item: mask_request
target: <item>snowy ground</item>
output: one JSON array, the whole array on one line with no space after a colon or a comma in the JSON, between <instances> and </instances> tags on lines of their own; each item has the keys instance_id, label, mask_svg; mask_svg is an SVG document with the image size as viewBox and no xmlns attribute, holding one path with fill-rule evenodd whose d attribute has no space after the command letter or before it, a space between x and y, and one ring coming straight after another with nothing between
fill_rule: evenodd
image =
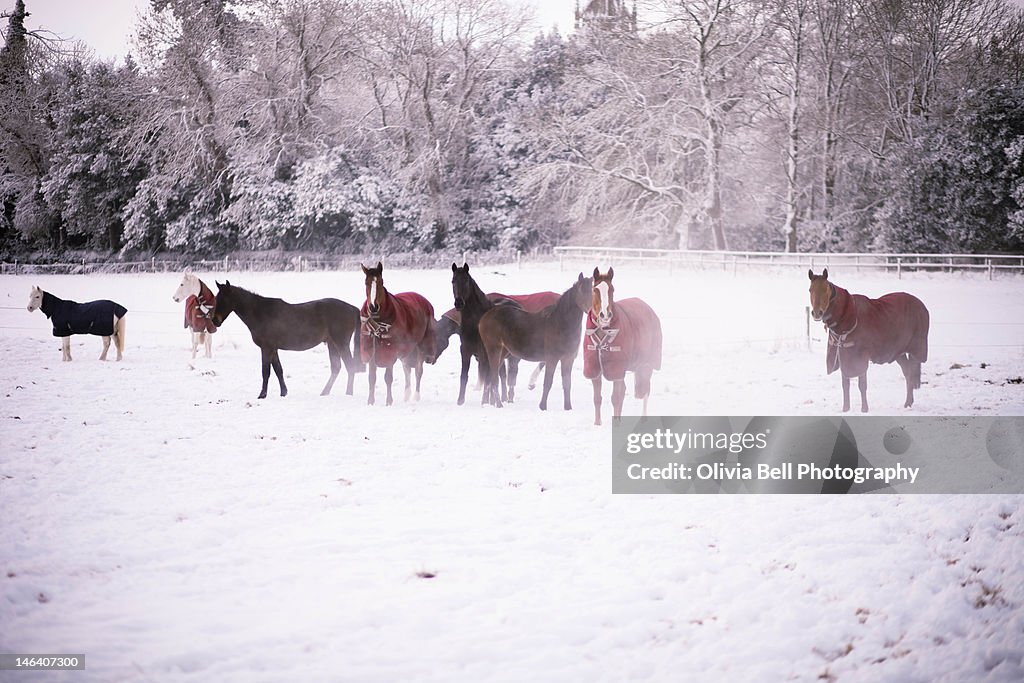
<instances>
[{"instance_id":1,"label":"snowy ground","mask_svg":"<svg viewBox=\"0 0 1024 683\"><path fill-rule=\"evenodd\" d=\"M477 406L478 394L457 408L457 342L425 376L421 403L366 407L366 375L357 376L355 397L344 396L344 374L330 397L317 396L329 372L326 350L281 354L290 393L257 401L260 354L235 316L216 334L213 358L191 361L180 305L170 300L180 277L171 275L0 277L0 422L0 652L86 653L85 672L0 674L3 681L524 681L636 680L751 681L1017 681L1024 679L1024 539L1020 496L611 496L609 427L593 428L589 383L574 369L573 412L562 412L557 379L552 412L538 412L536 390L501 411ZM815 324L811 351L805 337L806 274L802 271L669 273L617 267L617 295L642 295L661 315L667 338L663 371L655 375L652 415L830 415L841 405L839 379L825 375L823 337ZM902 409L903 381L897 366L872 366L869 397L874 415L1024 415L1024 367L1024 279L918 274L903 279L835 270L832 280L868 296L905 288L932 309L931 355L913 411ZM74 363L60 363L60 347L42 314L24 311L31 284L72 299L114 298L129 307L126 361L101 363L99 338L73 337ZM232 273L231 283L292 301L335 295L355 303L362 295L361 273ZM473 269L486 291L564 290L577 273L541 266ZM384 271L392 290L420 290L440 312L451 306L450 271Z\"/></svg>"}]
</instances>

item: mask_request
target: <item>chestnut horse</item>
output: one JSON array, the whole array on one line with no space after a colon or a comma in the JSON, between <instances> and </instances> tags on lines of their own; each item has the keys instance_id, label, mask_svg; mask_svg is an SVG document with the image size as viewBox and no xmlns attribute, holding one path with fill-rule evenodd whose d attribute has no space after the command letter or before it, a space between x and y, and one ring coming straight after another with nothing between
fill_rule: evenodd
<instances>
[{"instance_id":1,"label":"chestnut horse","mask_svg":"<svg viewBox=\"0 0 1024 683\"><path fill-rule=\"evenodd\" d=\"M663 338L660 320L651 307L638 297L615 301L612 268L602 275L596 267L593 273L593 290L592 305L587 318L583 351L585 377L592 380L595 415L595 425L601 425L602 377L613 383L612 397L613 417L620 418L626 387L624 378L627 371L634 372L636 398L643 400L643 416L647 416L647 407L653 371L661 368Z\"/></svg>"},{"instance_id":2,"label":"chestnut horse","mask_svg":"<svg viewBox=\"0 0 1024 683\"><path fill-rule=\"evenodd\" d=\"M500 408L502 403L498 390L498 369L506 357L512 356L526 360L545 363L545 376L540 408L546 411L548 396L552 385L556 365L560 363L565 410L571 410L571 370L580 345L583 315L590 308L592 281L580 273L577 281L559 297L558 302L537 313L529 313L516 306L496 306L482 316L479 325L480 336L487 351L489 376L485 388L490 402Z\"/></svg>"},{"instance_id":3,"label":"chestnut horse","mask_svg":"<svg viewBox=\"0 0 1024 683\"><path fill-rule=\"evenodd\" d=\"M843 412L850 411L850 379L857 376L861 399L861 412L868 412L867 393L867 372L869 361L878 364L898 362L906 380L906 398L904 407L910 408L914 403L913 389L921 387L921 364L928 360L929 311L919 299L905 292L888 293L877 299L851 293L829 281L827 267L820 276L809 270L811 314L814 320L823 322L829 334L826 362L827 374L841 370L843 394Z\"/></svg>"},{"instance_id":4,"label":"chestnut horse","mask_svg":"<svg viewBox=\"0 0 1024 683\"><path fill-rule=\"evenodd\" d=\"M405 373L405 401L410 399L410 370L416 370L415 400L419 400L424 361L433 363L436 359L433 325L433 307L422 295L412 292L392 294L385 289L382 275L383 269L382 262L372 268L361 265L365 278L366 298L360 311L362 360L368 364L369 395L367 403L372 406L375 402L376 368L385 367L384 379L387 391L386 405L393 405L392 385L394 363L401 360Z\"/></svg>"}]
</instances>

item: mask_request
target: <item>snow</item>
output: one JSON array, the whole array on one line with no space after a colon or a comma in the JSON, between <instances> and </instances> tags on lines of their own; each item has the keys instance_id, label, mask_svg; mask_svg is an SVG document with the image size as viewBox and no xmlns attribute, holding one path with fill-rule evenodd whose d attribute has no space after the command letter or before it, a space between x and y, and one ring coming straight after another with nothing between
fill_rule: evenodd
<instances>
[{"instance_id":1,"label":"snow","mask_svg":"<svg viewBox=\"0 0 1024 683\"><path fill-rule=\"evenodd\" d=\"M318 394L329 372L326 350L281 354L290 394L282 400L272 377L268 399L259 400L259 352L235 315L215 334L213 359L192 359L181 305L171 301L181 274L0 277L0 348L3 352L0 471L0 652L86 654L85 672L0 673L0 681L556 681L573 680L818 681L1018 681L1024 678L1024 570L1020 496L612 496L609 426L592 427L591 386L574 367L571 412L562 411L557 377L550 411L542 413L521 372L518 402L499 410L478 405L478 393L458 408L458 342L424 376L421 402L366 406L366 375L357 376L355 396ZM839 379L825 374L823 336L815 324L810 351L805 337L806 274L800 271L668 272L620 265L616 270L617 297L642 296L661 314L667 340L662 372L655 373L652 415L833 415L841 405ZM919 296L932 310L931 356L913 410L902 409L903 380L896 365L871 367L869 399L874 415L1023 415L1024 386L1006 381L1024 375L1024 280L951 274L892 276L829 270L836 283L871 297L902 288ZM111 297L128 307L125 361L99 363L100 339L74 336L71 363L63 363L44 316L24 310L31 284L79 301ZM356 304L364 290L357 272L199 274L293 302L334 295ZM484 290L512 293L568 288L577 272L540 264L473 269ZM450 271L384 271L391 291L419 290L442 312L451 306ZM640 407L627 393L627 413Z\"/></svg>"}]
</instances>

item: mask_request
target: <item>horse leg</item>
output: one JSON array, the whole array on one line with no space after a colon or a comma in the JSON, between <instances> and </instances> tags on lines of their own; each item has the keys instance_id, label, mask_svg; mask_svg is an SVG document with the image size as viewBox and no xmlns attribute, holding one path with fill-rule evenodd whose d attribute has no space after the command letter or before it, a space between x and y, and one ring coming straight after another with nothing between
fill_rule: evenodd
<instances>
[{"instance_id":1,"label":"horse leg","mask_svg":"<svg viewBox=\"0 0 1024 683\"><path fill-rule=\"evenodd\" d=\"M394 364L388 365L385 370L384 379L386 386L386 406L389 406L393 405L393 396L392 392L393 376Z\"/></svg>"},{"instance_id":2,"label":"horse leg","mask_svg":"<svg viewBox=\"0 0 1024 683\"><path fill-rule=\"evenodd\" d=\"M287 394L287 390L283 374L283 369L279 359L278 350L274 349L272 353L271 363L279 383L280 389L280 395L284 398Z\"/></svg>"},{"instance_id":3,"label":"horse leg","mask_svg":"<svg viewBox=\"0 0 1024 683\"><path fill-rule=\"evenodd\" d=\"M212 333L205 331L201 333L201 337L204 345L205 358L212 358Z\"/></svg>"},{"instance_id":4,"label":"horse leg","mask_svg":"<svg viewBox=\"0 0 1024 683\"><path fill-rule=\"evenodd\" d=\"M510 403L514 402L515 390L517 379L520 359L509 356L507 363L508 402Z\"/></svg>"},{"instance_id":5,"label":"horse leg","mask_svg":"<svg viewBox=\"0 0 1024 683\"><path fill-rule=\"evenodd\" d=\"M867 392L867 369L858 378L858 386L861 397L861 413L868 413Z\"/></svg>"},{"instance_id":6,"label":"horse leg","mask_svg":"<svg viewBox=\"0 0 1024 683\"><path fill-rule=\"evenodd\" d=\"M199 342L200 342L199 335L202 333L198 333L194 331L190 331L191 345L191 359L195 359L197 355Z\"/></svg>"},{"instance_id":7,"label":"horse leg","mask_svg":"<svg viewBox=\"0 0 1024 683\"><path fill-rule=\"evenodd\" d=\"M107 355L111 342L111 336L103 336L103 346L101 354L99 360L103 361L107 361Z\"/></svg>"},{"instance_id":8,"label":"horse leg","mask_svg":"<svg viewBox=\"0 0 1024 683\"><path fill-rule=\"evenodd\" d=\"M70 348L70 337L66 336L62 338L62 361L70 362L72 360Z\"/></svg>"},{"instance_id":9,"label":"horse leg","mask_svg":"<svg viewBox=\"0 0 1024 683\"><path fill-rule=\"evenodd\" d=\"M540 410L547 410L547 401L550 390L553 383L555 368L557 361L548 363L545 369L545 373L542 391L542 397L540 403Z\"/></svg>"},{"instance_id":10,"label":"horse leg","mask_svg":"<svg viewBox=\"0 0 1024 683\"><path fill-rule=\"evenodd\" d=\"M415 387L414 399L416 402L420 402L421 392L421 381L423 373L425 359L421 356L417 356L415 367L416 386Z\"/></svg>"},{"instance_id":11,"label":"horse leg","mask_svg":"<svg viewBox=\"0 0 1024 683\"><path fill-rule=\"evenodd\" d=\"M265 348L261 347L262 379L262 386L261 391L257 398L262 399L266 398L272 360L272 351Z\"/></svg>"},{"instance_id":12,"label":"horse leg","mask_svg":"<svg viewBox=\"0 0 1024 683\"><path fill-rule=\"evenodd\" d=\"M467 344L463 343L461 347L461 356L460 387L457 401L457 405L463 405L465 401L465 397L469 371L472 354ZM484 367L481 365L481 373Z\"/></svg>"},{"instance_id":13,"label":"horse leg","mask_svg":"<svg viewBox=\"0 0 1024 683\"><path fill-rule=\"evenodd\" d=\"M499 369L504 363L504 350L503 345L499 342L484 343L488 361L487 370L487 381L485 382L482 400L482 404L491 404L498 408L502 408L502 401L499 390Z\"/></svg>"},{"instance_id":14,"label":"horse leg","mask_svg":"<svg viewBox=\"0 0 1024 683\"><path fill-rule=\"evenodd\" d=\"M505 362L504 360L498 369L498 376L500 387L500 391L501 399L506 402L511 402L509 399L508 385L507 381L508 377L507 366L512 360L510 356Z\"/></svg>"},{"instance_id":15,"label":"horse leg","mask_svg":"<svg viewBox=\"0 0 1024 683\"><path fill-rule=\"evenodd\" d=\"M612 402L613 406L613 419L617 421L621 418L622 412L622 408L626 391L625 379L613 380Z\"/></svg>"},{"instance_id":16,"label":"horse leg","mask_svg":"<svg viewBox=\"0 0 1024 683\"><path fill-rule=\"evenodd\" d=\"M116 361L121 361L123 358L123 352L125 347L126 329L126 322L124 316L115 321L115 332L114 339L117 351Z\"/></svg>"},{"instance_id":17,"label":"horse leg","mask_svg":"<svg viewBox=\"0 0 1024 683\"><path fill-rule=\"evenodd\" d=\"M339 373L341 368L341 355L337 346L332 342L328 342L328 349L330 362L331 372L330 376L324 388L321 393L321 396L329 395Z\"/></svg>"},{"instance_id":18,"label":"horse leg","mask_svg":"<svg viewBox=\"0 0 1024 683\"><path fill-rule=\"evenodd\" d=\"M647 404L651 389L651 377L653 373L653 368L643 368L635 371L635 397L643 400L643 409L642 416L647 417Z\"/></svg>"},{"instance_id":19,"label":"horse leg","mask_svg":"<svg viewBox=\"0 0 1024 683\"><path fill-rule=\"evenodd\" d=\"M404 393L403 402L409 402L411 395L411 375L412 365L404 359L401 362L405 381L404 388Z\"/></svg>"},{"instance_id":20,"label":"horse leg","mask_svg":"<svg viewBox=\"0 0 1024 683\"><path fill-rule=\"evenodd\" d=\"M915 380L919 384L920 364L916 364L914 360L904 353L896 359L904 375L906 387L906 397L904 407L909 409L913 404L913 390L915 387ZM916 365L916 374L915 371L915 365Z\"/></svg>"},{"instance_id":21,"label":"horse leg","mask_svg":"<svg viewBox=\"0 0 1024 683\"><path fill-rule=\"evenodd\" d=\"M367 405L375 405L375 400L376 371L377 367L375 361L371 358L368 365L368 396Z\"/></svg>"},{"instance_id":22,"label":"horse leg","mask_svg":"<svg viewBox=\"0 0 1024 683\"><path fill-rule=\"evenodd\" d=\"M564 401L564 410L571 410L571 376L574 358L563 358L561 361L561 372Z\"/></svg>"},{"instance_id":23,"label":"horse leg","mask_svg":"<svg viewBox=\"0 0 1024 683\"><path fill-rule=\"evenodd\" d=\"M602 424L601 417L602 393L602 378L599 376L592 379L593 391L593 399L595 416L594 421L594 426L599 426Z\"/></svg>"},{"instance_id":24,"label":"horse leg","mask_svg":"<svg viewBox=\"0 0 1024 683\"><path fill-rule=\"evenodd\" d=\"M545 363L542 362L538 364L532 373L530 377L528 385L528 389L531 390L535 389L538 377L545 367Z\"/></svg>"},{"instance_id":25,"label":"horse leg","mask_svg":"<svg viewBox=\"0 0 1024 683\"><path fill-rule=\"evenodd\" d=\"M843 412L848 412L850 409L850 378L844 374L842 377L843 403Z\"/></svg>"},{"instance_id":26,"label":"horse leg","mask_svg":"<svg viewBox=\"0 0 1024 683\"><path fill-rule=\"evenodd\" d=\"M354 360L350 349L348 340L343 340L341 344L335 344L339 351L341 360L344 364L347 374L346 395L352 395L354 386Z\"/></svg>"}]
</instances>

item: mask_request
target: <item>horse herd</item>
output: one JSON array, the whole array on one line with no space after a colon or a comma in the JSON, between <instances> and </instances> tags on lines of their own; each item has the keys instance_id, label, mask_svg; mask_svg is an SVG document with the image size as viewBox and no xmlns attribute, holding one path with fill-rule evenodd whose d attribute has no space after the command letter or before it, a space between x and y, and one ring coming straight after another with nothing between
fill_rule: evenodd
<instances>
[{"instance_id":1,"label":"horse herd","mask_svg":"<svg viewBox=\"0 0 1024 683\"><path fill-rule=\"evenodd\" d=\"M646 416L653 372L661 367L663 339L660 319L641 298L615 299L613 268L584 277L583 272L561 295L551 291L517 295L484 292L471 276L469 266L452 264L453 307L436 320L431 302L416 292L391 293L385 288L382 262L373 267L362 266L366 295L360 308L333 297L295 304L259 295L225 281L215 294L196 276L187 272L172 298L185 302L185 327L191 329L193 359L201 343L211 356L211 336L233 312L246 325L262 356L262 385L259 398L266 398L271 369L276 375L282 396L288 395L279 350L307 350L323 343L328 347L331 373L320 395L329 395L343 364L347 371L346 393L352 395L355 373L368 372L368 404L375 404L377 369L383 367L387 406L393 403L392 385L395 365L400 362L405 376L405 399L419 399L424 363L434 364L456 333L461 339L461 366L458 405L464 404L471 360L476 357L483 390L482 403L499 407L514 400L519 360L535 361L545 373L540 408L545 411L556 370L560 367L564 410L571 410L570 388L573 363L582 348L584 376L592 381L596 425L601 425L602 379L611 380L613 416L620 418L625 394L625 373L634 372L636 398L641 399ZM827 268L819 276L809 269L811 316L826 326L829 336L826 358L826 372L841 371L844 413L850 409L850 379L858 378L862 412L867 412L867 364L899 363L906 381L906 408L913 406L913 390L921 386L921 364L927 360L929 313L921 300L901 291L874 299L851 293L829 281ZM27 310L41 309L53 325L53 335L63 338L63 360L71 361L69 335L87 333L104 337L102 361L114 339L119 361L124 350L126 308L107 299L78 305L33 286Z\"/></svg>"}]
</instances>

